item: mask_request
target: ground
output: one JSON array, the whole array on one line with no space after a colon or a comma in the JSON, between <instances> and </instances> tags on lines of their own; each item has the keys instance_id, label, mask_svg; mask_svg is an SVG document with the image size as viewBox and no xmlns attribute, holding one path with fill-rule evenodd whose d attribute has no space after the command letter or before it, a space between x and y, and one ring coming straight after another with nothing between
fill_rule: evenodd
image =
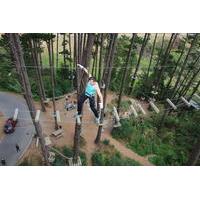
<instances>
[{"instance_id":1,"label":"ground","mask_svg":"<svg viewBox=\"0 0 200 200\"><path fill-rule=\"evenodd\" d=\"M54 120L52 114L53 110L52 109L52 104L50 103L46 108L46 112L41 113L40 120L42 127L43 133L45 136L49 136L53 146L54 145L60 147L65 145L69 147L73 147L74 136L75 124L75 120L74 116L76 112L76 109L71 111L66 111L64 108L65 98L62 98L56 101L56 109L60 111L60 114L62 122L60 124L64 131L63 137L57 139L51 136L51 134L54 130ZM86 154L88 165L91 165L91 159L92 153L99 147L94 142L97 133L98 127L94 122L94 118L93 113L89 110L89 106L86 102L83 109L83 113L82 130L81 137L83 137L86 143L81 148ZM142 165L152 165L147 158L140 156L129 149L124 145L118 141L113 138L110 133L112 129L113 123L111 118L107 116L104 125L104 129L101 140L108 139L110 140L110 144L114 145L115 148L124 156L133 159L138 162ZM29 157L33 155L37 155L40 151L36 148L36 142L37 141L33 140L32 144L28 151L25 154L21 160L22 163ZM107 98L107 103L110 103L117 96L113 93L109 91ZM71 101L76 100L76 94L71 95ZM147 111L147 104L140 102L146 111ZM37 101L36 105L37 109L40 109L40 105ZM124 101L128 99L128 97L123 97Z\"/></svg>"}]
</instances>

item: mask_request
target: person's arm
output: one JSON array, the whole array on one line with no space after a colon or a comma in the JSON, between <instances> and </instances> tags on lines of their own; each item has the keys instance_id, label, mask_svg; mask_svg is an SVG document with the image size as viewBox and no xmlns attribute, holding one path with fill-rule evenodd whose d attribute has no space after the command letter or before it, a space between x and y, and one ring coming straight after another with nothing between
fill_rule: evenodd
<instances>
[{"instance_id":1,"label":"person's arm","mask_svg":"<svg viewBox=\"0 0 200 200\"><path fill-rule=\"evenodd\" d=\"M84 72L90 77L88 78L92 77L92 76L85 67L79 64L76 65L79 66L82 70L86 71Z\"/></svg>"},{"instance_id":2,"label":"person's arm","mask_svg":"<svg viewBox=\"0 0 200 200\"><path fill-rule=\"evenodd\" d=\"M97 83L96 87L97 95L99 96L100 100L99 106L100 104L100 109L103 109L103 96L102 95L99 87Z\"/></svg>"}]
</instances>

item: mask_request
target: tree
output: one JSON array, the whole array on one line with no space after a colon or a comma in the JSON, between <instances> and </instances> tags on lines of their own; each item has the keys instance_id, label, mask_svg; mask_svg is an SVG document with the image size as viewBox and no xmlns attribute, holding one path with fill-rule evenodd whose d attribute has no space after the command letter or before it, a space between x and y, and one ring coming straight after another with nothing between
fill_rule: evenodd
<instances>
[{"instance_id":1,"label":"tree","mask_svg":"<svg viewBox=\"0 0 200 200\"><path fill-rule=\"evenodd\" d=\"M174 77L175 73L176 72L180 62L184 54L187 41L187 39L185 39L184 42L180 55L172 72L170 75L170 78L168 82L165 90L163 90L163 93L162 98L167 97L165 96L169 96L168 95L169 88L171 84Z\"/></svg>"},{"instance_id":2,"label":"tree","mask_svg":"<svg viewBox=\"0 0 200 200\"><path fill-rule=\"evenodd\" d=\"M91 59L92 49L94 41L94 34L88 34L88 38L86 48L84 49L83 56L81 60L81 64L87 68L88 68ZM81 123L78 123L76 118L75 131L74 138L73 157L73 162L76 163L77 163L79 154L80 140L81 127ZM77 102L79 98L85 87L87 77L81 74L79 69L77 67ZM81 51L77 51L77 43L76 38L77 40L76 34L74 40L75 45L75 49L74 47L76 58L76 65L78 62L78 57L80 60L80 55ZM84 78L85 78L85 80L81 80ZM79 120L82 121L82 119Z\"/></svg>"},{"instance_id":3,"label":"tree","mask_svg":"<svg viewBox=\"0 0 200 200\"><path fill-rule=\"evenodd\" d=\"M173 92L171 96L171 98L174 98L176 95L178 85L181 79L182 75L184 71L189 57L192 50L192 49L196 43L197 41L198 34L195 34L195 35L194 39L193 39L188 51L183 63L181 67L181 69L179 73L178 77L175 84L173 88Z\"/></svg>"},{"instance_id":4,"label":"tree","mask_svg":"<svg viewBox=\"0 0 200 200\"><path fill-rule=\"evenodd\" d=\"M51 73L51 77L52 91L52 95L53 109L55 124L55 130L59 129L58 128L58 124L56 114L56 110L55 95L55 74L54 59L53 44L53 39L54 37L52 33L52 36L49 41L50 50L49 54L50 52L50 56L51 62L50 60L51 66L50 64Z\"/></svg>"},{"instance_id":5,"label":"tree","mask_svg":"<svg viewBox=\"0 0 200 200\"><path fill-rule=\"evenodd\" d=\"M19 80L21 84L21 86L24 92L24 97L28 106L35 129L40 142L42 151L46 165L50 165L49 164L48 158L49 154L47 147L45 145L44 136L43 138L42 130L41 126L39 122L35 122L36 111L33 100L32 95L31 89L27 73L23 56L23 52L20 43L19 35L14 33L9 33L11 34L7 34L10 45L10 48L15 65L19 78Z\"/></svg>"},{"instance_id":6,"label":"tree","mask_svg":"<svg viewBox=\"0 0 200 200\"><path fill-rule=\"evenodd\" d=\"M171 36L167 47L164 55L163 60L161 57L159 62L158 65L160 62L160 66L157 68L157 72L155 76L155 85L154 83L155 90L158 90L159 85L164 71L167 66L165 66L167 62L170 55L171 50L178 34L173 34L175 33L171 34Z\"/></svg>"},{"instance_id":7,"label":"tree","mask_svg":"<svg viewBox=\"0 0 200 200\"><path fill-rule=\"evenodd\" d=\"M102 81L105 85L103 97L103 108L100 113L100 123L98 128L97 135L95 141L95 142L97 145L100 141L103 125L104 116L106 101L107 95L107 91L109 87L111 76L112 69L114 57L115 52L116 48L116 46L117 38L118 34L111 34L110 36L111 38L105 61L106 65L105 66L103 78L103 81Z\"/></svg>"},{"instance_id":8,"label":"tree","mask_svg":"<svg viewBox=\"0 0 200 200\"><path fill-rule=\"evenodd\" d=\"M149 74L151 65L152 63L154 52L156 42L157 38L157 34L158 36L157 32L155 35L153 44L150 58L149 65L147 71L145 82L147 83L148 81Z\"/></svg>"},{"instance_id":9,"label":"tree","mask_svg":"<svg viewBox=\"0 0 200 200\"><path fill-rule=\"evenodd\" d=\"M147 43L149 36L150 35L146 33L143 39L142 45L139 56L138 61L136 66L135 71L133 75L133 77L130 87L129 91L129 95L132 93L133 89L133 88L137 74L138 71L140 66L140 62L144 52L145 47Z\"/></svg>"},{"instance_id":10,"label":"tree","mask_svg":"<svg viewBox=\"0 0 200 200\"><path fill-rule=\"evenodd\" d=\"M121 84L119 96L118 101L117 110L119 113L121 102L121 100L123 93L124 84L127 76L128 68L129 63L131 55L131 51L133 47L135 36L137 34L133 33L135 34L132 34L131 42L128 52L127 56L124 70Z\"/></svg>"}]
</instances>

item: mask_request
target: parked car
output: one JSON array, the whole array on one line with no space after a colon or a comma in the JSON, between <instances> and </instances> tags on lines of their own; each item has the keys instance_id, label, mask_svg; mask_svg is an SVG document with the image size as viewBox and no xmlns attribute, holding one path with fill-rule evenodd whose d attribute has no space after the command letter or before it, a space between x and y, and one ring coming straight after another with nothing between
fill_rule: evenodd
<instances>
[{"instance_id":1,"label":"parked car","mask_svg":"<svg viewBox=\"0 0 200 200\"><path fill-rule=\"evenodd\" d=\"M15 130L16 125L18 121L17 120L15 121L14 122L13 118L11 118L7 119L7 121L5 123L4 128L4 132L7 134L13 133Z\"/></svg>"}]
</instances>

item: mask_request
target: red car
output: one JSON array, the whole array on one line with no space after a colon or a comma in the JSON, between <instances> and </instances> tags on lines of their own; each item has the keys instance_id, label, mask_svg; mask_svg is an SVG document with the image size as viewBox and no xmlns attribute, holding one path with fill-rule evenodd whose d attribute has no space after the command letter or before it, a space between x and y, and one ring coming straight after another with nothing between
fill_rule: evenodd
<instances>
[{"instance_id":1,"label":"red car","mask_svg":"<svg viewBox=\"0 0 200 200\"><path fill-rule=\"evenodd\" d=\"M4 132L7 134L13 133L15 131L16 123L17 125L17 120L15 121L14 122L13 118L9 118L6 122L4 126Z\"/></svg>"}]
</instances>

